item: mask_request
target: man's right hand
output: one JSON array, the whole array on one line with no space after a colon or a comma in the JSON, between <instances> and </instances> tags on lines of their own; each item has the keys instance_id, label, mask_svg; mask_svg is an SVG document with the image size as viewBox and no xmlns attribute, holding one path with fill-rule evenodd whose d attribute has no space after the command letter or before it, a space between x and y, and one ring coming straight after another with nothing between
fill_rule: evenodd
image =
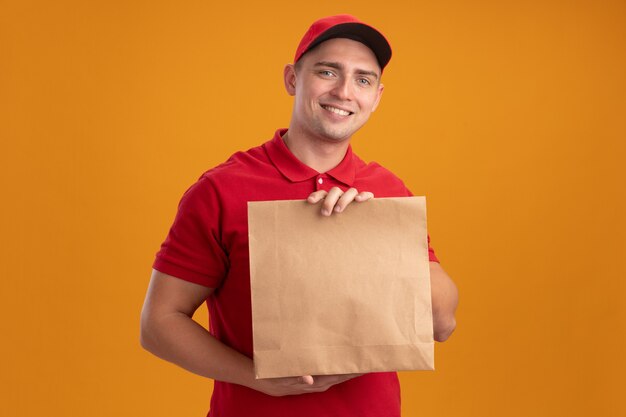
<instances>
[{"instance_id":1,"label":"man's right hand","mask_svg":"<svg viewBox=\"0 0 626 417\"><path fill-rule=\"evenodd\" d=\"M277 378L257 379L251 388L272 396L278 396L295 395L318 392L322 392L327 390L334 385L338 384L362 375L364 374L345 374L341 375L328 375L292 377Z\"/></svg>"}]
</instances>

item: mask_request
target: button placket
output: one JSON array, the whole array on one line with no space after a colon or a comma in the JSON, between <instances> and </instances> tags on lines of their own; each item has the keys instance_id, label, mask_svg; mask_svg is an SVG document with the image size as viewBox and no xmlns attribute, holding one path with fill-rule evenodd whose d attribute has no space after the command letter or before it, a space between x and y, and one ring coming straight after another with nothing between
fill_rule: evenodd
<instances>
[{"instance_id":1,"label":"button placket","mask_svg":"<svg viewBox=\"0 0 626 417\"><path fill-rule=\"evenodd\" d=\"M315 178L315 190L317 191L323 189L324 189L325 184L327 181L327 177L326 179L322 173Z\"/></svg>"}]
</instances>

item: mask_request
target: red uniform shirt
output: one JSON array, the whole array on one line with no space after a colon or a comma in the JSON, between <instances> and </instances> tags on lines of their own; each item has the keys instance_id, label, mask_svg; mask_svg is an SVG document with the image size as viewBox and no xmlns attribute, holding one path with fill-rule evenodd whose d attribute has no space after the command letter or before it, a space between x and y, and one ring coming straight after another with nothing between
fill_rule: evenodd
<instances>
[{"instance_id":1,"label":"red uniform shirt","mask_svg":"<svg viewBox=\"0 0 626 417\"><path fill-rule=\"evenodd\" d=\"M189 188L181 199L175 221L154 262L154 268L164 273L195 283L217 289L207 300L211 333L225 344L250 357L253 353L247 216L247 201L306 199L315 190L328 190L336 185L343 190L353 187L360 191L370 191L377 197L396 197L412 195L400 179L376 163L365 163L353 153L350 146L341 164L326 173L320 173L302 163L291 153L281 138L287 130L278 130L272 140L256 148L234 154L224 163L204 173L196 183ZM272 417L296 415L300 417L338 416L381 417L400 415L400 391L396 372L367 374L332 387L325 392L282 397L273 397L236 384L215 381L209 417L244 416ZM437 261L434 251L429 247L430 261Z\"/></svg>"}]
</instances>

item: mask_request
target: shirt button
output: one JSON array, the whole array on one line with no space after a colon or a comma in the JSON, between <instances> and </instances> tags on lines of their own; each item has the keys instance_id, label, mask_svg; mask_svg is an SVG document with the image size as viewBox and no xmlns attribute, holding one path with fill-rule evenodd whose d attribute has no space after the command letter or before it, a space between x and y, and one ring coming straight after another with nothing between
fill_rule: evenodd
<instances>
[{"instance_id":1,"label":"shirt button","mask_svg":"<svg viewBox=\"0 0 626 417\"><path fill-rule=\"evenodd\" d=\"M317 184L323 184L323 179L322 178L318 178L317 182L319 183Z\"/></svg>"}]
</instances>

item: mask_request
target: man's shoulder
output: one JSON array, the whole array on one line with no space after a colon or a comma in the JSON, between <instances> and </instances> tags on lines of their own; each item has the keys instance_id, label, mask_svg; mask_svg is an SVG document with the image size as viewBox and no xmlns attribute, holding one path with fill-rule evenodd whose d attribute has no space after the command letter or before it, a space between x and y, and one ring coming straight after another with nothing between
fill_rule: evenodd
<instances>
[{"instance_id":1,"label":"man's shoulder","mask_svg":"<svg viewBox=\"0 0 626 417\"><path fill-rule=\"evenodd\" d=\"M206 179L212 181L226 181L232 177L246 176L254 173L261 169L268 167L271 163L264 148L265 143L261 144L244 151L238 151L231 155L226 161L203 172L199 179L200 180Z\"/></svg>"},{"instance_id":2,"label":"man's shoulder","mask_svg":"<svg viewBox=\"0 0 626 417\"><path fill-rule=\"evenodd\" d=\"M374 194L379 197L388 196L403 196L411 194L400 177L399 177L390 170L379 163L374 161L366 162L359 157L355 155L356 161L356 178L357 184L362 188L364 184L370 190L380 190Z\"/></svg>"},{"instance_id":3,"label":"man's shoulder","mask_svg":"<svg viewBox=\"0 0 626 417\"><path fill-rule=\"evenodd\" d=\"M355 154L354 155L356 163L357 175L362 176L372 176L379 177L391 180L402 181L399 177L390 170L379 163L374 161L365 162L365 161Z\"/></svg>"},{"instance_id":4,"label":"man's shoulder","mask_svg":"<svg viewBox=\"0 0 626 417\"><path fill-rule=\"evenodd\" d=\"M270 167L270 162L264 149L265 143L246 150L235 152L228 159L221 163L204 171L191 186L185 191L183 200L205 199L210 195L222 194L225 192L237 190L237 184L241 183L251 176L263 176Z\"/></svg>"}]
</instances>

